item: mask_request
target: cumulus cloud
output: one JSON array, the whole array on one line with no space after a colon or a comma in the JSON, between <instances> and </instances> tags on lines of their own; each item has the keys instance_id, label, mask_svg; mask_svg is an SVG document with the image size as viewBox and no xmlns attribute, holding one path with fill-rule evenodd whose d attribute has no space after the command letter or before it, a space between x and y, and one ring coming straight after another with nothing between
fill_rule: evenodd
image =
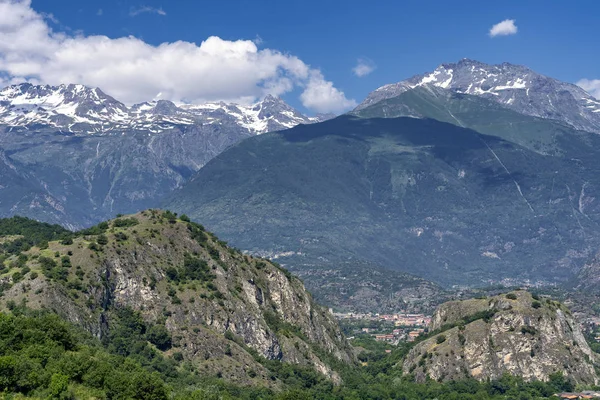
<instances>
[{"instance_id":1,"label":"cumulus cloud","mask_svg":"<svg viewBox=\"0 0 600 400\"><path fill-rule=\"evenodd\" d=\"M303 91L300 98L304 106L318 112L340 112L354 106L355 102L349 99L316 69L312 68L297 57L272 49L260 49L253 40L228 41L217 37L210 37L199 44L181 41L154 46L134 37L110 38L98 35L90 36L53 31L41 14L32 9L30 0L0 0L0 84L26 82L50 84L77 83L99 88L129 105L157 97L178 102L228 101L251 102L268 94L282 95L298 88Z\"/></svg>"},{"instance_id":2,"label":"cumulus cloud","mask_svg":"<svg viewBox=\"0 0 600 400\"><path fill-rule=\"evenodd\" d=\"M376 66L375 66L374 62L368 59L361 58L357 60L357 64L352 70L354 74L358 77L363 77L368 75L375 70Z\"/></svg>"},{"instance_id":3,"label":"cumulus cloud","mask_svg":"<svg viewBox=\"0 0 600 400\"><path fill-rule=\"evenodd\" d=\"M595 79L591 80L587 79L582 79L576 83L579 86L589 93L597 99L600 99L600 79Z\"/></svg>"},{"instance_id":4,"label":"cumulus cloud","mask_svg":"<svg viewBox=\"0 0 600 400\"><path fill-rule=\"evenodd\" d=\"M489 32L490 37L503 36L516 34L519 28L515 24L515 19L506 19L492 26Z\"/></svg>"},{"instance_id":5,"label":"cumulus cloud","mask_svg":"<svg viewBox=\"0 0 600 400\"><path fill-rule=\"evenodd\" d=\"M350 100L346 98L344 93L333 86L333 83L325 80L323 76L319 71L312 70L306 88L300 97L303 105L318 112L326 113L327 112L340 112L358 105L354 100Z\"/></svg>"},{"instance_id":6,"label":"cumulus cloud","mask_svg":"<svg viewBox=\"0 0 600 400\"><path fill-rule=\"evenodd\" d=\"M136 8L132 7L129 14L133 17L145 13L150 13L157 14L162 16L166 16L167 15L165 11L161 8L156 8L148 6L141 6Z\"/></svg>"}]
</instances>

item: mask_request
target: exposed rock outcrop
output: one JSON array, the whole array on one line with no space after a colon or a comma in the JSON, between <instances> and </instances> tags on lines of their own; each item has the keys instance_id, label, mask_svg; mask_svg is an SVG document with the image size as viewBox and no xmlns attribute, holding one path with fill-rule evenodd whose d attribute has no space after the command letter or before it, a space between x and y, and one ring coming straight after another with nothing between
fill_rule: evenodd
<instances>
[{"instance_id":1,"label":"exposed rock outcrop","mask_svg":"<svg viewBox=\"0 0 600 400\"><path fill-rule=\"evenodd\" d=\"M597 361L596 356L589 347L577 323L565 306L549 299L535 299L526 291L517 291L487 299L448 302L439 307L432 319L431 330L438 333L418 344L410 351L402 366L404 373L414 375L416 380L423 381L428 377L435 380L456 380L471 377L478 380L497 379L506 373L522 377L526 380L548 380L553 373L561 372L576 383L597 384L598 378L594 366Z\"/></svg>"},{"instance_id":2,"label":"exposed rock outcrop","mask_svg":"<svg viewBox=\"0 0 600 400\"><path fill-rule=\"evenodd\" d=\"M110 331L114 310L125 307L139 311L147 323L164 325L172 336L174 349L187 359L205 369L242 384L269 378L268 371L256 361L252 351L267 359L312 366L335 381L340 379L321 354L326 353L344 362L354 362L354 355L330 313L314 303L301 281L277 265L266 260L250 257L228 247L199 225L177 219L171 214L150 210L131 216L111 221L102 229L105 233L78 237L69 245L51 241L47 250L35 248L29 251L28 266L37 277L28 277L12 286L0 300L0 310L10 300L18 302L25 300L30 307L47 307L100 337ZM50 279L42 264L45 257L54 260L59 270L61 260L69 259L66 280Z\"/></svg>"}]
</instances>

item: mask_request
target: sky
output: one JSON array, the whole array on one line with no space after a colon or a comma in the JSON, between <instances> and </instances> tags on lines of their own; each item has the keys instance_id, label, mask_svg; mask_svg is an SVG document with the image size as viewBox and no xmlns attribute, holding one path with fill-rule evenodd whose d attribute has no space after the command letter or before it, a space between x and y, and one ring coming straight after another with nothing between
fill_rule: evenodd
<instances>
[{"instance_id":1,"label":"sky","mask_svg":"<svg viewBox=\"0 0 600 400\"><path fill-rule=\"evenodd\" d=\"M492 64L506 62L525 65L540 73L565 81L579 84L595 96L600 98L600 60L598 19L600 2L589 0L574 2L560 1L411 1L305 0L301 1L241 0L198 1L184 0L0 0L0 86L26 81L45 84L78 83L97 87L127 104L157 99L194 103L219 100L250 103L270 94L279 96L305 113L343 112L352 108L378 87L433 70L440 64L469 58Z\"/></svg>"}]
</instances>

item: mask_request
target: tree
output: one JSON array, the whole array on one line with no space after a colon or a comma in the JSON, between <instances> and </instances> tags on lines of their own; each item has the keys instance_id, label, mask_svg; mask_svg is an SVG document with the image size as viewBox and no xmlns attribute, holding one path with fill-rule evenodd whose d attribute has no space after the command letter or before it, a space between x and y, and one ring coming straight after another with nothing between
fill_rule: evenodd
<instances>
[{"instance_id":1,"label":"tree","mask_svg":"<svg viewBox=\"0 0 600 400\"><path fill-rule=\"evenodd\" d=\"M147 400L160 400L167 399L168 397L165 385L156 372L151 374L144 371L140 371L132 375L131 380L131 384L133 391L132 399Z\"/></svg>"},{"instance_id":2,"label":"tree","mask_svg":"<svg viewBox=\"0 0 600 400\"><path fill-rule=\"evenodd\" d=\"M62 399L68 388L68 384L69 380L66 375L56 373L52 375L51 380L49 387L50 395L49 397L52 399Z\"/></svg>"},{"instance_id":3,"label":"tree","mask_svg":"<svg viewBox=\"0 0 600 400\"><path fill-rule=\"evenodd\" d=\"M105 245L108 244L108 239L106 235L102 234L100 235L99 235L97 239L97 243L101 245Z\"/></svg>"},{"instance_id":4,"label":"tree","mask_svg":"<svg viewBox=\"0 0 600 400\"><path fill-rule=\"evenodd\" d=\"M4 356L0 358L0 390L5 391L11 390L17 381L17 377L16 373L17 367L17 363L12 356Z\"/></svg>"},{"instance_id":5,"label":"tree","mask_svg":"<svg viewBox=\"0 0 600 400\"><path fill-rule=\"evenodd\" d=\"M172 343L172 339L170 333L164 325L153 325L148 331L146 335L147 340L161 350L167 350L171 347Z\"/></svg>"}]
</instances>

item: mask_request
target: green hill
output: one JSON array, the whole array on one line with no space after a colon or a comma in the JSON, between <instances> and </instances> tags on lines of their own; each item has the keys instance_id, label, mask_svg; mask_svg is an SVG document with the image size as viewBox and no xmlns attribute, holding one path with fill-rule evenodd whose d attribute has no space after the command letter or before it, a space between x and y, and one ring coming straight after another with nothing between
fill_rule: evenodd
<instances>
[{"instance_id":1,"label":"green hill","mask_svg":"<svg viewBox=\"0 0 600 400\"><path fill-rule=\"evenodd\" d=\"M188 363L207 377L218 377L237 384L280 388L283 380L274 373L272 362L296 365L309 371L319 371L325 380L339 381L339 375L331 366L330 359L350 363L354 362L354 355L331 315L313 301L300 280L270 261L245 255L229 247L201 226L169 212L150 210L102 223L95 227L32 247L3 253L0 274L0 312L22 308L51 311L100 339L112 353L140 358L150 364L162 358ZM51 226L23 219L21 226L47 228ZM13 226L18 219L0 221L0 227ZM22 239L4 235L5 245Z\"/></svg>"}]
</instances>

